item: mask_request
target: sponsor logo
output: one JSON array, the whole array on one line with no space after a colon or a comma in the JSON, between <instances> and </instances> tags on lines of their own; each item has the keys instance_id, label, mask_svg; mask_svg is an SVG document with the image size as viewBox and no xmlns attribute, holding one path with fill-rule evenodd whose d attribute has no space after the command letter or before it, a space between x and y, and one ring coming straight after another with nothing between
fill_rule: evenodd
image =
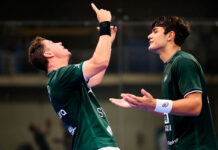
<instances>
[{"instance_id":1,"label":"sponsor logo","mask_svg":"<svg viewBox=\"0 0 218 150\"><path fill-rule=\"evenodd\" d=\"M71 135L73 136L75 134L75 130L78 128L74 127L74 129L72 126L68 126L68 130Z\"/></svg>"},{"instance_id":2,"label":"sponsor logo","mask_svg":"<svg viewBox=\"0 0 218 150\"><path fill-rule=\"evenodd\" d=\"M166 113L164 113L164 122L165 124L169 124L169 115Z\"/></svg>"},{"instance_id":3,"label":"sponsor logo","mask_svg":"<svg viewBox=\"0 0 218 150\"><path fill-rule=\"evenodd\" d=\"M80 68L80 64L76 64L75 63L74 68Z\"/></svg>"},{"instance_id":4,"label":"sponsor logo","mask_svg":"<svg viewBox=\"0 0 218 150\"><path fill-rule=\"evenodd\" d=\"M167 141L168 145L170 146L178 142L179 139L177 137L176 139L171 141Z\"/></svg>"},{"instance_id":5,"label":"sponsor logo","mask_svg":"<svg viewBox=\"0 0 218 150\"><path fill-rule=\"evenodd\" d=\"M88 94L92 93L90 94L95 95L90 87L88 85Z\"/></svg>"},{"instance_id":6,"label":"sponsor logo","mask_svg":"<svg viewBox=\"0 0 218 150\"><path fill-rule=\"evenodd\" d=\"M162 104L162 107L168 107L169 106L169 102L166 102Z\"/></svg>"},{"instance_id":7,"label":"sponsor logo","mask_svg":"<svg viewBox=\"0 0 218 150\"><path fill-rule=\"evenodd\" d=\"M105 112L104 112L102 107L98 107L100 108L97 108L97 111L100 117L102 117L106 116Z\"/></svg>"},{"instance_id":8,"label":"sponsor logo","mask_svg":"<svg viewBox=\"0 0 218 150\"><path fill-rule=\"evenodd\" d=\"M68 114L67 113L64 109L62 109L57 113L60 119L64 116Z\"/></svg>"},{"instance_id":9,"label":"sponsor logo","mask_svg":"<svg viewBox=\"0 0 218 150\"><path fill-rule=\"evenodd\" d=\"M165 131L167 132L172 131L171 125L165 125Z\"/></svg>"},{"instance_id":10,"label":"sponsor logo","mask_svg":"<svg viewBox=\"0 0 218 150\"><path fill-rule=\"evenodd\" d=\"M90 87L88 93L93 93L92 89Z\"/></svg>"}]
</instances>

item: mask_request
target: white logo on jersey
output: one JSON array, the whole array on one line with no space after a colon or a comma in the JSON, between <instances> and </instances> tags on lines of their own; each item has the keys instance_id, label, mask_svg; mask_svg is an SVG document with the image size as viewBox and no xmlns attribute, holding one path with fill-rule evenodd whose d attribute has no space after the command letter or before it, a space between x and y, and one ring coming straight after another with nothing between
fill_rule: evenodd
<instances>
[{"instance_id":1,"label":"white logo on jersey","mask_svg":"<svg viewBox=\"0 0 218 150\"><path fill-rule=\"evenodd\" d=\"M165 128L165 132L173 131L172 130L171 125L168 123L170 123L169 118L169 114L165 113L164 114L164 118Z\"/></svg>"},{"instance_id":2,"label":"white logo on jersey","mask_svg":"<svg viewBox=\"0 0 218 150\"><path fill-rule=\"evenodd\" d=\"M60 119L64 116L68 114L67 113L64 109L62 109L57 113Z\"/></svg>"},{"instance_id":3,"label":"white logo on jersey","mask_svg":"<svg viewBox=\"0 0 218 150\"><path fill-rule=\"evenodd\" d=\"M80 64L75 64L74 68L77 68L75 67L80 68Z\"/></svg>"},{"instance_id":4,"label":"white logo on jersey","mask_svg":"<svg viewBox=\"0 0 218 150\"><path fill-rule=\"evenodd\" d=\"M170 146L178 142L179 139L177 137L176 139L171 141L167 141L168 145Z\"/></svg>"},{"instance_id":5,"label":"white logo on jersey","mask_svg":"<svg viewBox=\"0 0 218 150\"><path fill-rule=\"evenodd\" d=\"M75 131L77 128L78 127L72 128L74 127L70 126L68 128L69 133L73 136L75 132Z\"/></svg>"},{"instance_id":6,"label":"white logo on jersey","mask_svg":"<svg viewBox=\"0 0 218 150\"><path fill-rule=\"evenodd\" d=\"M164 82L167 80L168 76L167 74L164 78Z\"/></svg>"},{"instance_id":7,"label":"white logo on jersey","mask_svg":"<svg viewBox=\"0 0 218 150\"><path fill-rule=\"evenodd\" d=\"M165 124L169 124L169 115L166 113L164 113L164 122Z\"/></svg>"},{"instance_id":8,"label":"white logo on jersey","mask_svg":"<svg viewBox=\"0 0 218 150\"><path fill-rule=\"evenodd\" d=\"M173 131L172 130L171 125L165 125L165 132Z\"/></svg>"},{"instance_id":9,"label":"white logo on jersey","mask_svg":"<svg viewBox=\"0 0 218 150\"><path fill-rule=\"evenodd\" d=\"M88 93L93 93L92 89L90 87Z\"/></svg>"},{"instance_id":10,"label":"white logo on jersey","mask_svg":"<svg viewBox=\"0 0 218 150\"><path fill-rule=\"evenodd\" d=\"M97 108L97 111L100 117L104 117L104 114L106 117L105 111L104 113L103 108L99 107L101 108Z\"/></svg>"},{"instance_id":11,"label":"white logo on jersey","mask_svg":"<svg viewBox=\"0 0 218 150\"><path fill-rule=\"evenodd\" d=\"M88 93L92 93L92 91L93 90L89 89Z\"/></svg>"},{"instance_id":12,"label":"white logo on jersey","mask_svg":"<svg viewBox=\"0 0 218 150\"><path fill-rule=\"evenodd\" d=\"M112 137L113 134L112 130L110 126L109 127L108 125L107 130Z\"/></svg>"},{"instance_id":13,"label":"white logo on jersey","mask_svg":"<svg viewBox=\"0 0 218 150\"><path fill-rule=\"evenodd\" d=\"M89 91L88 89L88 93L93 93L91 94L95 95L90 87L88 85Z\"/></svg>"}]
</instances>

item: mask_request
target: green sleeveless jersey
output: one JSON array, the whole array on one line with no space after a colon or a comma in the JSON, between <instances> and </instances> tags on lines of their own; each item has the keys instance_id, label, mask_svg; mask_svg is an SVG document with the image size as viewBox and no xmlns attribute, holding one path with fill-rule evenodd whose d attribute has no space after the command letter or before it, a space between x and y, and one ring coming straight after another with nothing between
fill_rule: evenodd
<instances>
[{"instance_id":1,"label":"green sleeveless jersey","mask_svg":"<svg viewBox=\"0 0 218 150\"><path fill-rule=\"evenodd\" d=\"M177 116L169 114L165 114L164 117L165 129L167 138L167 142L170 150L218 150L217 138L216 138L214 125L209 104L209 101L207 93L206 85L202 69L200 65L195 58L191 55L183 51L179 50L175 54L169 61L165 63L163 76L162 79L162 93L163 99L168 99L175 100L184 98L187 95L194 92L202 92L202 108L201 112L199 116Z\"/></svg>"},{"instance_id":2,"label":"green sleeveless jersey","mask_svg":"<svg viewBox=\"0 0 218 150\"><path fill-rule=\"evenodd\" d=\"M117 145L112 134L112 132L105 114L102 108L99 104L94 94L91 89L87 84L84 78L82 69L83 63L79 64L66 66L59 69L51 71L48 75L48 82L47 86L49 97L55 111L73 137L72 146L72 150L97 150L103 147L117 147Z\"/></svg>"}]
</instances>

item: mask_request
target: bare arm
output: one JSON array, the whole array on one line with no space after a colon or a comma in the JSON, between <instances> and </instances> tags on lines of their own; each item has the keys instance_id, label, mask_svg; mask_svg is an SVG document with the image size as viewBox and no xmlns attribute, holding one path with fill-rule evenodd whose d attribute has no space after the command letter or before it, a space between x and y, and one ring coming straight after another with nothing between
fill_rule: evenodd
<instances>
[{"instance_id":1,"label":"bare arm","mask_svg":"<svg viewBox=\"0 0 218 150\"><path fill-rule=\"evenodd\" d=\"M104 70L97 74L91 78L90 79L88 83L89 86L92 87L93 87L101 83L102 80L106 71L106 69L104 69ZM111 44L113 44L113 42L116 36L117 29L116 25L115 27L113 26L111 26Z\"/></svg>"},{"instance_id":2,"label":"bare arm","mask_svg":"<svg viewBox=\"0 0 218 150\"><path fill-rule=\"evenodd\" d=\"M178 101L173 101L173 105L172 109L171 114L182 116L198 116L200 114L202 107L202 94L200 93L192 93L188 95L183 99L177 100Z\"/></svg>"},{"instance_id":3,"label":"bare arm","mask_svg":"<svg viewBox=\"0 0 218 150\"><path fill-rule=\"evenodd\" d=\"M88 83L89 86L92 87L93 87L101 83L102 80L106 71L106 69L102 71L91 78L90 79Z\"/></svg>"},{"instance_id":4,"label":"bare arm","mask_svg":"<svg viewBox=\"0 0 218 150\"><path fill-rule=\"evenodd\" d=\"M109 63L111 52L111 37L108 35L103 35L99 37L99 40L94 53L92 57L88 60L84 62L83 67L83 72L85 79L89 79L100 72L106 69ZM111 13L108 11L102 9L100 10L93 4L92 3L92 7L95 12L96 12L99 23L106 21L111 21Z\"/></svg>"},{"instance_id":5,"label":"bare arm","mask_svg":"<svg viewBox=\"0 0 218 150\"><path fill-rule=\"evenodd\" d=\"M154 110L156 106L156 99L154 99L152 95L143 89L142 89L141 93L144 95L141 97L136 96L132 94L124 94L120 95L124 98L122 100L114 99L110 99L114 104L120 106L120 107L131 108L135 108L148 111L159 115L162 115L162 113L156 112ZM173 106L171 111L170 114L181 116L197 116L200 114L202 107L202 94L200 93L192 93L188 95L185 98L174 101L173 102Z\"/></svg>"}]
</instances>

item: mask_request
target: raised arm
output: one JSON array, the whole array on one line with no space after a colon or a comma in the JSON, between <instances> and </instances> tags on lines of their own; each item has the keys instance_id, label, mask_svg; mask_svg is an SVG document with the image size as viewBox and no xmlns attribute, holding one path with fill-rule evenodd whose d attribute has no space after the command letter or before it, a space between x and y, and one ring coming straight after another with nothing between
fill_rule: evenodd
<instances>
[{"instance_id":1,"label":"raised arm","mask_svg":"<svg viewBox=\"0 0 218 150\"><path fill-rule=\"evenodd\" d=\"M92 87L93 87L101 83L102 80L106 71L106 69L105 69L99 73L95 75L91 78L90 79L88 83L89 86ZM111 31L111 44L113 44L113 42L116 36L117 28L116 26L112 26L110 27Z\"/></svg>"},{"instance_id":2,"label":"raised arm","mask_svg":"<svg viewBox=\"0 0 218 150\"><path fill-rule=\"evenodd\" d=\"M99 40L93 55L90 59L84 62L83 67L83 73L86 80L90 79L90 78L106 69L108 67L111 54L111 37L109 33L106 31L110 30L111 14L109 11L101 9L99 10L92 2L92 7L96 14L98 19L98 22L102 25L100 30L101 30L106 34L101 34L99 38Z\"/></svg>"}]
</instances>

